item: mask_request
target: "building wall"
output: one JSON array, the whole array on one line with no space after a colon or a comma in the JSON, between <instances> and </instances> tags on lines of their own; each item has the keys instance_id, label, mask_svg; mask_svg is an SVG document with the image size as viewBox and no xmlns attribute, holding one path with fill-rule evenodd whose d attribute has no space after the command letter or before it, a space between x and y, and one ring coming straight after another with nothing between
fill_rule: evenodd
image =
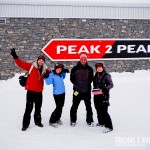
<instances>
[{"instance_id":1,"label":"building wall","mask_svg":"<svg viewBox=\"0 0 150 150\"><path fill-rule=\"evenodd\" d=\"M22 70L15 65L13 60L10 54L10 49L15 47L17 53L21 59L31 62L36 60L38 55L42 54L41 50L51 39L58 38L79 38L83 39L100 38L122 38L120 39L128 38L141 39L146 38L150 38L150 20L123 20L101 19L54 19L18 18L6 18L6 24L0 24L0 80L5 80L9 78L13 77L16 72L22 72ZM103 62L106 67L108 72L133 72L136 70L146 69L150 69L150 59L146 60L105 60L89 61L89 63L94 69L94 64L99 61ZM69 61L67 62L62 62L70 69L76 64L75 60L74 62ZM47 58L46 61L47 64L51 70L56 62L53 62Z\"/></svg>"}]
</instances>

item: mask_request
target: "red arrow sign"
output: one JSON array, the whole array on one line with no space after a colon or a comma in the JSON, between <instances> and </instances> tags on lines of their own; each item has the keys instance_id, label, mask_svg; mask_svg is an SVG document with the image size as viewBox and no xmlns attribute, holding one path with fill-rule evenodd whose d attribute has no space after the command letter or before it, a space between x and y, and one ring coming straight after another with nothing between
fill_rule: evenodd
<instances>
[{"instance_id":1,"label":"red arrow sign","mask_svg":"<svg viewBox=\"0 0 150 150\"><path fill-rule=\"evenodd\" d=\"M70 61L74 60L78 60L79 59L81 54L86 54L88 58L89 59L93 60L94 59L98 59L102 58L106 51L109 50L108 44L110 46L112 46L114 44L115 40L107 40L89 39L54 39L45 45L45 46L42 50L42 52L46 54L51 60L55 61L62 60L62 61L66 61L70 60Z\"/></svg>"}]
</instances>

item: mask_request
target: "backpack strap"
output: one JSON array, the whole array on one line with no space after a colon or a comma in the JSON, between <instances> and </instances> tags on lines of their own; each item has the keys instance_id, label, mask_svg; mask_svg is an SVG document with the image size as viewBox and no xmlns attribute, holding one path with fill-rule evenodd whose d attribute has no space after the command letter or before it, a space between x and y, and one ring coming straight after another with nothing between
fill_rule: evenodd
<instances>
[{"instance_id":1,"label":"backpack strap","mask_svg":"<svg viewBox=\"0 0 150 150\"><path fill-rule=\"evenodd\" d=\"M32 64L28 72L26 72L24 76L27 77L28 77L32 70L34 66L33 64Z\"/></svg>"},{"instance_id":2,"label":"backpack strap","mask_svg":"<svg viewBox=\"0 0 150 150\"><path fill-rule=\"evenodd\" d=\"M28 76L30 74L34 66L33 64L32 64L28 72Z\"/></svg>"}]
</instances>

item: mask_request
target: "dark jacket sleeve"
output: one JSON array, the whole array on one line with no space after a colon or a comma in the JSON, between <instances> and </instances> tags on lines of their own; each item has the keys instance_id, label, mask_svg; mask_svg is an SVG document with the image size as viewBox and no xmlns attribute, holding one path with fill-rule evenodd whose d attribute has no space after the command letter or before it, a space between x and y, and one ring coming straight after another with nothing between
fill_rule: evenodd
<instances>
[{"instance_id":1,"label":"dark jacket sleeve","mask_svg":"<svg viewBox=\"0 0 150 150\"><path fill-rule=\"evenodd\" d=\"M91 71L90 78L90 83L92 83L94 76L94 72L92 68L90 66L90 73Z\"/></svg>"},{"instance_id":2,"label":"dark jacket sleeve","mask_svg":"<svg viewBox=\"0 0 150 150\"><path fill-rule=\"evenodd\" d=\"M107 74L105 78L106 86L109 91L112 87L113 88L114 85L110 74Z\"/></svg>"},{"instance_id":3,"label":"dark jacket sleeve","mask_svg":"<svg viewBox=\"0 0 150 150\"><path fill-rule=\"evenodd\" d=\"M74 83L76 79L76 74L75 76L76 68L77 67L73 67L70 74L70 80L74 85Z\"/></svg>"}]
</instances>

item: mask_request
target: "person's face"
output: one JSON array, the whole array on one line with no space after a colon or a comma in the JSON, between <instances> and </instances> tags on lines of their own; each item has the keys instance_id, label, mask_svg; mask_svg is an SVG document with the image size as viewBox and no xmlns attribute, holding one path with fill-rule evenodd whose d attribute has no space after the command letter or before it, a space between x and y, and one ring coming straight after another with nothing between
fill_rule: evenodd
<instances>
[{"instance_id":1,"label":"person's face","mask_svg":"<svg viewBox=\"0 0 150 150\"><path fill-rule=\"evenodd\" d=\"M81 64L84 65L86 64L87 60L85 57L82 57L80 60Z\"/></svg>"},{"instance_id":2,"label":"person's face","mask_svg":"<svg viewBox=\"0 0 150 150\"><path fill-rule=\"evenodd\" d=\"M98 72L102 72L103 71L103 67L99 66L100 67L97 67L96 71Z\"/></svg>"},{"instance_id":3,"label":"person's face","mask_svg":"<svg viewBox=\"0 0 150 150\"><path fill-rule=\"evenodd\" d=\"M59 74L62 70L62 68L56 68L56 73Z\"/></svg>"},{"instance_id":4,"label":"person's face","mask_svg":"<svg viewBox=\"0 0 150 150\"><path fill-rule=\"evenodd\" d=\"M44 62L44 60L43 59L39 59L37 62L39 67L43 66Z\"/></svg>"}]
</instances>

